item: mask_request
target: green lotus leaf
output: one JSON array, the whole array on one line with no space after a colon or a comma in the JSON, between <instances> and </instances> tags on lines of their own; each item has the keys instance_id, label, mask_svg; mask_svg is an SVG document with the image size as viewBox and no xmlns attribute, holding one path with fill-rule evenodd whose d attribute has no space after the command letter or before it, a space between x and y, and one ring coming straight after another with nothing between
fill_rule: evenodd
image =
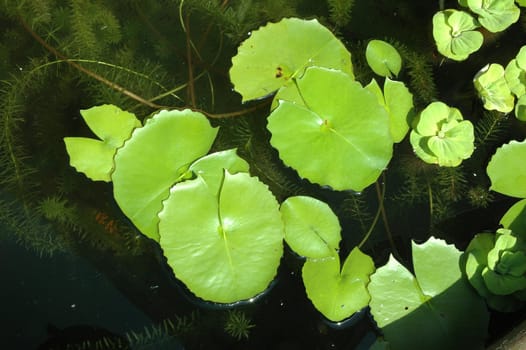
<instances>
[{"instance_id":1,"label":"green lotus leaf","mask_svg":"<svg viewBox=\"0 0 526 350\"><path fill-rule=\"evenodd\" d=\"M498 149L489 162L486 171L491 181L491 185L490 189L508 196L522 198L526 198L526 161L526 139L520 142L516 141L511 141Z\"/></svg>"},{"instance_id":2,"label":"green lotus leaf","mask_svg":"<svg viewBox=\"0 0 526 350\"><path fill-rule=\"evenodd\" d=\"M297 104L289 101L280 101L279 106L269 115L267 128L271 133L271 143L279 152L280 157L285 163L298 171L299 175L321 185L327 185L336 190L353 190L360 191L375 181L387 165L392 155L392 141L389 130L389 120L385 108L379 104L375 96L343 72L319 67L309 67L303 77L297 80L297 84L306 105Z\"/></svg>"},{"instance_id":3,"label":"green lotus leaf","mask_svg":"<svg viewBox=\"0 0 526 350\"><path fill-rule=\"evenodd\" d=\"M484 301L476 295L474 291L463 277L459 265L460 252L452 245L448 245L442 240L431 238L421 245L413 244L413 263L416 277L391 256L387 264L377 269L372 276L368 289L371 295L370 307L372 315L393 349L450 349L483 348L489 317Z\"/></svg>"},{"instance_id":4,"label":"green lotus leaf","mask_svg":"<svg viewBox=\"0 0 526 350\"><path fill-rule=\"evenodd\" d=\"M514 0L467 0L467 3L471 11L478 14L478 20L482 26L491 32L499 32L505 30L519 19L520 13L520 9L515 5Z\"/></svg>"},{"instance_id":5,"label":"green lotus leaf","mask_svg":"<svg viewBox=\"0 0 526 350\"><path fill-rule=\"evenodd\" d=\"M526 199L523 199L514 204L503 216L500 221L500 224L505 228L509 229L514 232L521 233L521 237L526 240Z\"/></svg>"},{"instance_id":6,"label":"green lotus leaf","mask_svg":"<svg viewBox=\"0 0 526 350\"><path fill-rule=\"evenodd\" d=\"M197 296L203 299L220 303L230 303L251 298L265 290L274 278L283 252L283 226L278 204L266 185L246 173L231 174L225 171L223 180L214 188L199 176L195 179L178 183L171 188L169 197L163 202L163 208L159 215L160 244L169 264L176 276Z\"/></svg>"},{"instance_id":7,"label":"green lotus leaf","mask_svg":"<svg viewBox=\"0 0 526 350\"><path fill-rule=\"evenodd\" d=\"M519 67L516 59L512 59L505 68L504 77L509 88L514 95L518 98L522 97L526 92L526 71Z\"/></svg>"},{"instance_id":8,"label":"green lotus leaf","mask_svg":"<svg viewBox=\"0 0 526 350\"><path fill-rule=\"evenodd\" d=\"M394 142L397 143L403 140L409 129L409 121L412 117L413 109L413 97L403 82L393 81L386 77L384 84L384 91L383 94L377 82L373 79L365 88L372 92L377 96L378 102L386 108L389 116L389 122L390 132Z\"/></svg>"},{"instance_id":9,"label":"green lotus leaf","mask_svg":"<svg viewBox=\"0 0 526 350\"><path fill-rule=\"evenodd\" d=\"M470 157L474 149L474 132L472 123L463 119L460 111L441 102L433 102L422 111L414 129L410 133L410 141L417 156L428 163L451 167L458 166L463 160Z\"/></svg>"},{"instance_id":10,"label":"green lotus leaf","mask_svg":"<svg viewBox=\"0 0 526 350\"><path fill-rule=\"evenodd\" d=\"M303 267L302 274L307 294L317 310L321 312L325 317L332 321L337 322L347 318L367 305L370 299L370 297L366 287L369 282L369 277L375 270L373 260L356 247L351 252L345 262L340 272L340 261L337 253L333 251L333 256L328 258L318 259L307 259Z\"/></svg>"},{"instance_id":11,"label":"green lotus leaf","mask_svg":"<svg viewBox=\"0 0 526 350\"><path fill-rule=\"evenodd\" d=\"M208 184L210 188L219 188L219 185L223 178L224 169L228 171L231 175L240 172L249 172L249 164L243 159L238 156L235 149L227 150L213 153L200 158L191 164L189 168L193 176L199 176Z\"/></svg>"},{"instance_id":12,"label":"green lotus leaf","mask_svg":"<svg viewBox=\"0 0 526 350\"><path fill-rule=\"evenodd\" d=\"M140 121L131 113L124 111L113 105L100 105L80 112L85 122L100 140L90 138L76 137L65 137L64 140L67 151L70 157L70 164L91 179L97 181L111 181L111 173L114 167L114 163L113 158L117 150L131 135L134 129L141 126Z\"/></svg>"},{"instance_id":13,"label":"green lotus leaf","mask_svg":"<svg viewBox=\"0 0 526 350\"><path fill-rule=\"evenodd\" d=\"M523 94L517 101L515 105L515 114L516 118L522 121L526 121L526 94Z\"/></svg>"},{"instance_id":14,"label":"green lotus leaf","mask_svg":"<svg viewBox=\"0 0 526 350\"><path fill-rule=\"evenodd\" d=\"M504 68L499 64L490 64L481 69L474 78L474 85L487 110L496 110L504 113L508 113L512 111L514 106L514 98L508 85L504 75Z\"/></svg>"},{"instance_id":15,"label":"green lotus leaf","mask_svg":"<svg viewBox=\"0 0 526 350\"><path fill-rule=\"evenodd\" d=\"M115 156L115 170L112 175L112 179L114 187L114 196L121 209L142 233L155 240L159 240L157 214L161 211L162 201L168 197L170 187L175 183L190 178L189 167L194 161L208 152L217 133L217 129L212 128L206 117L200 113L188 110L180 111L173 110L159 112L147 121L143 127L136 129L132 136L118 152Z\"/></svg>"},{"instance_id":16,"label":"green lotus leaf","mask_svg":"<svg viewBox=\"0 0 526 350\"><path fill-rule=\"evenodd\" d=\"M433 17L433 36L439 52L443 55L454 60L459 61L465 60L470 54L478 50L481 46L483 42L483 37L481 33L475 30L479 26L477 21L468 13L462 11L452 10L445 10L436 13Z\"/></svg>"},{"instance_id":17,"label":"green lotus leaf","mask_svg":"<svg viewBox=\"0 0 526 350\"><path fill-rule=\"evenodd\" d=\"M261 98L274 92L281 87L291 82L293 78L300 77L307 66L318 66L340 70L352 77L353 73L350 53L340 41L325 27L320 24L316 19L306 20L295 18L286 18L277 23L270 23L252 32L250 37L239 46L237 55L232 58L233 65L230 71L230 79L234 85L234 89L242 95L243 101Z\"/></svg>"},{"instance_id":18,"label":"green lotus leaf","mask_svg":"<svg viewBox=\"0 0 526 350\"><path fill-rule=\"evenodd\" d=\"M393 46L386 42L381 40L370 40L366 48L366 59L368 64L375 73L381 76L390 78L398 75L401 69L402 61L401 57L397 50Z\"/></svg>"},{"instance_id":19,"label":"green lotus leaf","mask_svg":"<svg viewBox=\"0 0 526 350\"><path fill-rule=\"evenodd\" d=\"M294 196L287 199L282 203L280 209L284 223L285 231L285 240L294 252L302 256L309 258L322 258L334 256L334 252L338 250L341 237L340 233L341 229L338 219L329 206L325 203L314 198L305 196Z\"/></svg>"}]
</instances>

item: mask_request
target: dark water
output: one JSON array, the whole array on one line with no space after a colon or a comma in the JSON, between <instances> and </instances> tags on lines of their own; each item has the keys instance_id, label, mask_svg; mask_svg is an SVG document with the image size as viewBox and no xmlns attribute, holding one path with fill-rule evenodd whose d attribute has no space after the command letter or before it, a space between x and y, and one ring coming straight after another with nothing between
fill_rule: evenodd
<instances>
[{"instance_id":1,"label":"dark water","mask_svg":"<svg viewBox=\"0 0 526 350\"><path fill-rule=\"evenodd\" d=\"M331 324L318 313L308 299L301 278L302 260L286 249L276 279L267 292L255 302L223 307L197 300L176 280L157 246L137 233L113 200L111 185L91 182L71 168L61 139L65 136L91 136L78 111L102 103L113 103L144 117L153 111L63 64L27 74L38 65L27 58L42 58L42 63L55 60L23 27L19 20L1 5L0 10L1 35L0 78L12 83L1 89L2 125L12 127L20 150L20 172L12 176L14 165L7 160L5 147L0 149L2 184L0 196L1 349L321 349L368 349L380 333L366 310L346 324ZM350 23L336 28L326 1L249 1L245 21L207 14L206 7L187 0L191 13L191 34L202 54L203 63L194 58L195 72L211 68L214 93L204 79L196 82L197 106L213 113L245 109L228 80L228 67L240 41L261 24L291 15L317 19L331 27L352 52L358 78L367 83L373 74L363 67L365 43L372 38L390 40L429 66L424 85L416 85L406 70L400 78L413 90L417 109L437 98L460 109L476 125L484 113L472 87L472 76L488 62L506 63L517 51L524 36L523 24L518 23L503 35L493 38L465 64L442 60L436 52L431 35L431 17L438 8L438 2L380 0L376 1L355 0ZM123 26L120 45L110 42L97 54L73 36L68 12L91 1L57 1L52 16L58 43L51 35L46 38L73 58L88 58L132 67L137 71L147 70L152 62L163 68L149 70L151 77L170 87L187 82L186 40L179 23L178 1L116 1L107 5ZM381 182L386 184L385 208L389 225L379 222L364 250L374 258L377 267L383 265L391 251L385 227L389 227L401 256L410 261L410 240L424 241L432 234L464 248L475 233L496 228L500 217L515 200L494 194L486 209L469 202L463 192L459 198L445 202L441 217L430 216L428 199L407 190L407 169L416 164L407 140L395 146L394 157ZM295 172L284 166L268 143L265 121L267 109L235 119L211 121L223 128L215 148L237 147L262 181L266 182L280 201L298 191L327 201L338 215L343 228L342 257L360 241L379 205L374 185L359 195L336 192L301 181ZM476 186L489 187L484 166L497 147L511 139L524 139L526 128L509 116L502 119L503 130L494 141L479 146L471 159L463 163L462 171L466 191ZM145 96L157 96L158 87L117 75L116 70L105 71L96 65L85 66ZM488 343L498 338L525 316L520 312L513 314L492 314ZM48 198L63 199L59 218L42 215L42 201ZM180 107L191 105L191 98L184 89L180 94L184 102L167 99L158 102ZM35 10L23 1L24 19L36 21ZM16 96L16 111L8 115L6 97ZM242 335L231 332L236 317L246 321L245 328L237 322ZM52 25L44 21L44 25L32 24L42 37ZM436 197L448 190L443 184L435 184ZM239 9L243 0L223 2ZM97 39L100 47L107 38L102 31ZM445 1L446 6L458 8L457 1ZM359 210L351 211L353 201L363 206ZM221 42L216 35L219 27L224 34ZM21 119L13 125L6 123L16 117Z\"/></svg>"}]
</instances>

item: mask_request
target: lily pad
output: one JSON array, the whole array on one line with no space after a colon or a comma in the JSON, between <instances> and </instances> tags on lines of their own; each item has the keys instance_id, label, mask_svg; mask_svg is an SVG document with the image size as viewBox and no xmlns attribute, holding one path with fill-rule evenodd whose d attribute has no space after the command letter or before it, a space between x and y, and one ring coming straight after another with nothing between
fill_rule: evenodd
<instances>
[{"instance_id":1,"label":"lily pad","mask_svg":"<svg viewBox=\"0 0 526 350\"><path fill-rule=\"evenodd\" d=\"M365 87L377 96L379 103L385 107L389 115L389 122L390 132L394 142L396 143L403 140L409 129L409 121L413 116L413 97L412 95L403 82L396 81L386 78L384 84L384 89L383 94L377 82L374 79Z\"/></svg>"},{"instance_id":2,"label":"lily pad","mask_svg":"<svg viewBox=\"0 0 526 350\"><path fill-rule=\"evenodd\" d=\"M188 171L190 166L194 161L208 152L213 142L217 132L210 124L203 114L189 110L179 111L160 111L147 121L144 127L136 129L132 136L118 152L115 156L115 170L112 175L115 199L122 210L140 231L147 236L158 241L157 214L161 211L162 201L168 197L170 187L175 183L190 178Z\"/></svg>"},{"instance_id":3,"label":"lily pad","mask_svg":"<svg viewBox=\"0 0 526 350\"><path fill-rule=\"evenodd\" d=\"M353 77L351 55L342 43L325 27L320 24L316 19L306 20L295 18L286 18L277 23L271 23L252 32L250 37L239 46L237 55L232 58L233 65L230 71L230 79L234 85L234 89L241 94L244 101L265 97L303 74L306 67L317 66L338 69Z\"/></svg>"},{"instance_id":4,"label":"lily pad","mask_svg":"<svg viewBox=\"0 0 526 350\"><path fill-rule=\"evenodd\" d=\"M464 120L459 110L448 106L442 102L433 102L424 109L421 113L416 126L410 135L410 141L417 156L428 163L454 167L459 165L463 159L469 158L474 149L474 130L471 122Z\"/></svg>"},{"instance_id":5,"label":"lily pad","mask_svg":"<svg viewBox=\"0 0 526 350\"><path fill-rule=\"evenodd\" d=\"M474 84L477 91L484 104L484 108L488 110L496 110L504 113L508 113L512 111L514 107L514 98L508 85L505 76L504 68L499 64L490 64L481 69L476 75L474 79Z\"/></svg>"},{"instance_id":6,"label":"lily pad","mask_svg":"<svg viewBox=\"0 0 526 350\"><path fill-rule=\"evenodd\" d=\"M283 226L278 203L266 186L257 179L246 173L231 174L225 171L223 180L214 189L200 177L179 183L174 186L159 215L160 244L169 264L177 277L197 296L203 299L219 303L230 303L251 298L264 291L275 277L283 251Z\"/></svg>"},{"instance_id":7,"label":"lily pad","mask_svg":"<svg viewBox=\"0 0 526 350\"><path fill-rule=\"evenodd\" d=\"M375 320L393 349L450 349L483 348L489 319L487 310L483 299L479 297L463 277L459 265L460 252L452 245L448 245L442 240L432 238L420 245L412 244L415 276L391 256L387 264L377 269L371 277L371 281L368 287L371 296L370 307Z\"/></svg>"},{"instance_id":8,"label":"lily pad","mask_svg":"<svg viewBox=\"0 0 526 350\"><path fill-rule=\"evenodd\" d=\"M65 137L64 140L67 151L70 157L70 163L77 171L81 172L94 181L111 181L111 173L114 167L114 163L113 158L116 152L117 148L121 147L124 143L131 135L134 129L141 126L140 121L136 118L134 114L124 111L113 105L100 105L80 112L85 122L100 140L91 138L77 137Z\"/></svg>"},{"instance_id":9,"label":"lily pad","mask_svg":"<svg viewBox=\"0 0 526 350\"><path fill-rule=\"evenodd\" d=\"M491 32L499 32L505 30L519 19L520 13L520 9L515 4L514 0L467 0L467 3L471 11L478 14L478 20L482 26Z\"/></svg>"},{"instance_id":10,"label":"lily pad","mask_svg":"<svg viewBox=\"0 0 526 350\"><path fill-rule=\"evenodd\" d=\"M524 240L526 240L526 199L522 199L516 203L510 208L507 211L500 220L500 224L505 228L513 231L519 233Z\"/></svg>"},{"instance_id":11,"label":"lily pad","mask_svg":"<svg viewBox=\"0 0 526 350\"><path fill-rule=\"evenodd\" d=\"M437 46L438 51L443 55L454 60L459 61L467 59L470 54L476 51L482 46L483 40L483 35L476 30L479 26L478 22L468 12L453 10L444 10L436 13L433 17L433 36Z\"/></svg>"},{"instance_id":12,"label":"lily pad","mask_svg":"<svg viewBox=\"0 0 526 350\"><path fill-rule=\"evenodd\" d=\"M402 61L400 54L398 52L393 46L386 42L381 40L370 40L366 48L366 59L368 64L375 73L381 76L391 78L398 75L401 69Z\"/></svg>"},{"instance_id":13,"label":"lily pad","mask_svg":"<svg viewBox=\"0 0 526 350\"><path fill-rule=\"evenodd\" d=\"M325 203L314 198L305 196L294 196L287 199L283 202L280 209L283 219L285 227L285 239L287 243L295 253L308 258L320 258L331 257L338 250L341 237L340 233L341 229L338 219L329 206Z\"/></svg>"},{"instance_id":14,"label":"lily pad","mask_svg":"<svg viewBox=\"0 0 526 350\"><path fill-rule=\"evenodd\" d=\"M498 148L488 164L486 171L491 181L491 185L490 189L508 196L522 198L526 198L526 140L519 142L514 140Z\"/></svg>"},{"instance_id":15,"label":"lily pad","mask_svg":"<svg viewBox=\"0 0 526 350\"><path fill-rule=\"evenodd\" d=\"M370 297L366 287L369 282L369 277L375 270L373 260L356 247L349 254L340 272L340 261L337 253L333 252L333 256L329 258L319 259L307 259L303 267L302 274L307 294L309 298L317 309L328 319L335 322L341 321L368 305Z\"/></svg>"},{"instance_id":16,"label":"lily pad","mask_svg":"<svg viewBox=\"0 0 526 350\"><path fill-rule=\"evenodd\" d=\"M300 91L305 105L282 100L269 116L267 128L271 133L271 143L279 152L280 157L285 163L298 171L299 175L321 185L327 185L336 190L361 190L374 182L385 168L392 156L392 140L389 129L389 119L385 108L379 104L376 96L343 72L319 67L309 67L302 78L297 79L297 86Z\"/></svg>"}]
</instances>

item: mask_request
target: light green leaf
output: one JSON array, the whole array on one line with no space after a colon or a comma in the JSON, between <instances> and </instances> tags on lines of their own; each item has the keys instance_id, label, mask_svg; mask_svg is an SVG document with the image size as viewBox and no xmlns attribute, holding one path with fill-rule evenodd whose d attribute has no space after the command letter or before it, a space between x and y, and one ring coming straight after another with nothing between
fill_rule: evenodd
<instances>
[{"instance_id":1,"label":"light green leaf","mask_svg":"<svg viewBox=\"0 0 526 350\"><path fill-rule=\"evenodd\" d=\"M344 264L343 268L340 273L340 262L337 253L333 253L333 257L321 259L307 259L304 265L302 272L303 279L308 297L317 309L327 318L332 321L337 322L349 317L356 312L360 310L368 304L370 297L366 287L369 281L369 277L374 271L374 264L371 258L355 247L348 256Z\"/></svg>"},{"instance_id":2,"label":"light green leaf","mask_svg":"<svg viewBox=\"0 0 526 350\"><path fill-rule=\"evenodd\" d=\"M516 59L512 59L508 64L505 69L504 73L504 77L509 88L514 95L518 98L522 97L526 92L526 71L519 67Z\"/></svg>"},{"instance_id":3,"label":"light green leaf","mask_svg":"<svg viewBox=\"0 0 526 350\"><path fill-rule=\"evenodd\" d=\"M101 140L78 137L65 137L64 140L67 151L70 157L70 164L91 179L97 181L111 181L110 175L113 170L114 166L113 158L117 149L129 138L134 129L141 126L140 121L131 113L124 111L113 105L100 105L80 112L86 123L90 128Z\"/></svg>"},{"instance_id":4,"label":"light green leaf","mask_svg":"<svg viewBox=\"0 0 526 350\"><path fill-rule=\"evenodd\" d=\"M381 40L371 40L368 44L365 52L367 63L375 73L381 76L390 78L398 75L401 69L402 61L401 57L397 50L393 46L386 42Z\"/></svg>"},{"instance_id":5,"label":"light green leaf","mask_svg":"<svg viewBox=\"0 0 526 350\"><path fill-rule=\"evenodd\" d=\"M205 116L200 113L188 110L180 111L173 110L160 112L147 121L144 127L137 129L123 147L119 149L115 157L115 170L112 175L112 179L114 186L114 196L121 209L142 233L158 242L158 221L157 214L161 211L162 201L168 197L170 187L175 183L186 179L190 176L188 172L191 163L208 152L217 133L217 129L212 128Z\"/></svg>"},{"instance_id":6,"label":"light green leaf","mask_svg":"<svg viewBox=\"0 0 526 350\"><path fill-rule=\"evenodd\" d=\"M287 101L282 101L269 117L267 127L271 133L271 143L279 152L280 157L285 163L298 171L299 175L321 185L327 185L336 190L344 190L351 189L359 191L374 182L387 165L392 155L392 140L390 135L388 115L384 107L378 103L377 97L363 87L343 72L317 67L309 67L303 77L297 80L297 85L305 102L305 106Z\"/></svg>"},{"instance_id":7,"label":"light green leaf","mask_svg":"<svg viewBox=\"0 0 526 350\"><path fill-rule=\"evenodd\" d=\"M216 152L203 157L193 162L189 169L193 174L195 176L200 176L208 184L210 188L219 188L219 185L223 177L224 170L228 170L231 175L240 172L249 172L249 164L243 159L238 156L235 149L230 149L224 151Z\"/></svg>"},{"instance_id":8,"label":"light green leaf","mask_svg":"<svg viewBox=\"0 0 526 350\"><path fill-rule=\"evenodd\" d=\"M234 89L242 95L243 101L247 101L264 97L268 95L302 75L306 67L313 66L318 66L337 69L353 76L351 56L343 44L326 28L316 20L304 20L296 18L286 18L277 23L270 23L252 32L250 37L241 44L236 55L232 60L233 65L230 71L230 79L234 85Z\"/></svg>"},{"instance_id":9,"label":"light green leaf","mask_svg":"<svg viewBox=\"0 0 526 350\"><path fill-rule=\"evenodd\" d=\"M526 199L523 199L514 204L503 216L500 221L500 224L505 228L512 230L520 235L526 240Z\"/></svg>"},{"instance_id":10,"label":"light green leaf","mask_svg":"<svg viewBox=\"0 0 526 350\"><path fill-rule=\"evenodd\" d=\"M454 10L444 10L436 13L433 17L433 36L439 52L443 55L454 60L460 61L464 60L472 53L478 50L481 46L483 42L483 37L481 33L475 30L478 26L478 22L467 12Z\"/></svg>"},{"instance_id":11,"label":"light green leaf","mask_svg":"<svg viewBox=\"0 0 526 350\"><path fill-rule=\"evenodd\" d=\"M514 0L466 0L470 10L479 15L478 20L482 26L491 32L499 32L505 30L519 19L520 13L520 9L515 5Z\"/></svg>"},{"instance_id":12,"label":"light green leaf","mask_svg":"<svg viewBox=\"0 0 526 350\"><path fill-rule=\"evenodd\" d=\"M504 68L499 64L490 64L481 69L476 75L474 79L474 85L480 97L484 104L484 108L488 110L496 110L504 113L508 113L512 111L514 106L514 98L508 85L504 75Z\"/></svg>"},{"instance_id":13,"label":"light green leaf","mask_svg":"<svg viewBox=\"0 0 526 350\"><path fill-rule=\"evenodd\" d=\"M522 7L526 7L526 0L515 0L518 5Z\"/></svg>"},{"instance_id":14,"label":"light green leaf","mask_svg":"<svg viewBox=\"0 0 526 350\"><path fill-rule=\"evenodd\" d=\"M422 111L415 127L410 134L410 141L417 156L428 163L433 163L443 166L456 167L464 160L470 157L474 149L474 131L472 123L464 120L459 110L448 106L441 102L433 102Z\"/></svg>"},{"instance_id":15,"label":"light green leaf","mask_svg":"<svg viewBox=\"0 0 526 350\"><path fill-rule=\"evenodd\" d=\"M491 181L491 185L490 189L508 196L522 198L526 198L526 161L526 140L519 142L514 140L497 149L487 166L487 173Z\"/></svg>"},{"instance_id":16,"label":"light green leaf","mask_svg":"<svg viewBox=\"0 0 526 350\"><path fill-rule=\"evenodd\" d=\"M172 189L159 215L160 244L167 259L177 278L181 280L194 294L203 299L220 303L230 303L251 298L264 291L275 277L283 251L283 226L278 203L266 186L257 179L245 173L240 173L232 175L225 171L224 178L217 188L212 188L201 177L176 184Z\"/></svg>"},{"instance_id":17,"label":"light green leaf","mask_svg":"<svg viewBox=\"0 0 526 350\"><path fill-rule=\"evenodd\" d=\"M371 295L370 308L375 320L393 349L459 349L483 347L488 323L488 314L483 300L477 296L462 275L459 266L460 252L452 245L447 245L443 241L432 238L421 245L413 244L413 262L416 278L404 267L391 257L388 263L373 274L368 288Z\"/></svg>"},{"instance_id":18,"label":"light green leaf","mask_svg":"<svg viewBox=\"0 0 526 350\"><path fill-rule=\"evenodd\" d=\"M295 196L287 198L281 205L280 211L281 211L285 227L285 240L292 250L299 255L309 258L322 258L334 256L334 252L338 250L341 237L340 233L341 229L338 219L329 206L325 203L314 198L305 196Z\"/></svg>"},{"instance_id":19,"label":"light green leaf","mask_svg":"<svg viewBox=\"0 0 526 350\"><path fill-rule=\"evenodd\" d=\"M482 276L486 285L491 293L498 295L506 296L518 291L526 289L526 276L521 276L519 277L508 274L501 274L494 271L489 268L485 268L482 273Z\"/></svg>"},{"instance_id":20,"label":"light green leaf","mask_svg":"<svg viewBox=\"0 0 526 350\"><path fill-rule=\"evenodd\" d=\"M515 115L518 120L522 121L526 121L526 94L523 94L517 101L515 105Z\"/></svg>"}]
</instances>

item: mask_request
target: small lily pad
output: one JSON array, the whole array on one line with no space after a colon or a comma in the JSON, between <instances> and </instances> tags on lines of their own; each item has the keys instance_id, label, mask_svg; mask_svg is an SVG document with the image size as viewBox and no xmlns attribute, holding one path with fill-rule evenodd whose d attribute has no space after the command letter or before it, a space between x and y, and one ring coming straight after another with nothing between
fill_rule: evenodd
<instances>
[{"instance_id":1,"label":"small lily pad","mask_svg":"<svg viewBox=\"0 0 526 350\"><path fill-rule=\"evenodd\" d=\"M368 64L375 73L381 76L391 78L398 75L401 69L402 61L400 54L398 52L393 46L386 42L381 40L370 40L366 48L366 59Z\"/></svg>"},{"instance_id":2,"label":"small lily pad","mask_svg":"<svg viewBox=\"0 0 526 350\"><path fill-rule=\"evenodd\" d=\"M491 181L491 185L490 189L509 196L521 198L526 198L526 161L526 140L519 142L514 140L498 148L493 156L487 166L487 173Z\"/></svg>"},{"instance_id":3,"label":"small lily pad","mask_svg":"<svg viewBox=\"0 0 526 350\"><path fill-rule=\"evenodd\" d=\"M77 137L65 137L64 140L67 151L70 157L70 163L77 171L81 172L94 181L103 181L110 182L114 164L113 158L116 152L117 148L121 147L124 143L131 135L134 129L141 126L140 121L131 113L124 111L113 105L100 105L80 112L85 122L100 140L91 138Z\"/></svg>"},{"instance_id":4,"label":"small lily pad","mask_svg":"<svg viewBox=\"0 0 526 350\"><path fill-rule=\"evenodd\" d=\"M373 260L356 247L349 254L340 272L340 261L338 255L334 252L332 257L320 259L307 259L304 265L302 272L303 279L308 297L317 309L328 319L335 322L342 321L369 304L370 296L366 287L369 282L369 277L375 270Z\"/></svg>"},{"instance_id":5,"label":"small lily pad","mask_svg":"<svg viewBox=\"0 0 526 350\"><path fill-rule=\"evenodd\" d=\"M264 97L274 92L284 85L291 83L293 78L301 77L306 67L317 66L338 69L353 77L351 55L342 43L325 27L319 23L316 19L306 20L295 18L286 18L277 23L270 23L252 32L250 37L239 46L237 55L232 58L233 65L230 71L230 77L236 91L242 95L243 101L247 101Z\"/></svg>"},{"instance_id":6,"label":"small lily pad","mask_svg":"<svg viewBox=\"0 0 526 350\"><path fill-rule=\"evenodd\" d=\"M338 250L341 237L340 233L341 229L338 219L329 206L325 203L314 198L305 196L294 196L287 199L283 202L280 209L283 219L285 227L285 239L287 243L295 253L308 258L321 258L334 256L334 252Z\"/></svg>"},{"instance_id":7,"label":"small lily pad","mask_svg":"<svg viewBox=\"0 0 526 350\"><path fill-rule=\"evenodd\" d=\"M177 277L197 296L206 300L219 303L230 303L251 298L264 291L275 277L283 251L283 226L278 203L266 186L257 179L246 173L231 174L225 171L223 180L214 188L200 177L175 184L170 191L169 197L164 201L162 210L159 214L159 222L160 244L169 264Z\"/></svg>"}]
</instances>

